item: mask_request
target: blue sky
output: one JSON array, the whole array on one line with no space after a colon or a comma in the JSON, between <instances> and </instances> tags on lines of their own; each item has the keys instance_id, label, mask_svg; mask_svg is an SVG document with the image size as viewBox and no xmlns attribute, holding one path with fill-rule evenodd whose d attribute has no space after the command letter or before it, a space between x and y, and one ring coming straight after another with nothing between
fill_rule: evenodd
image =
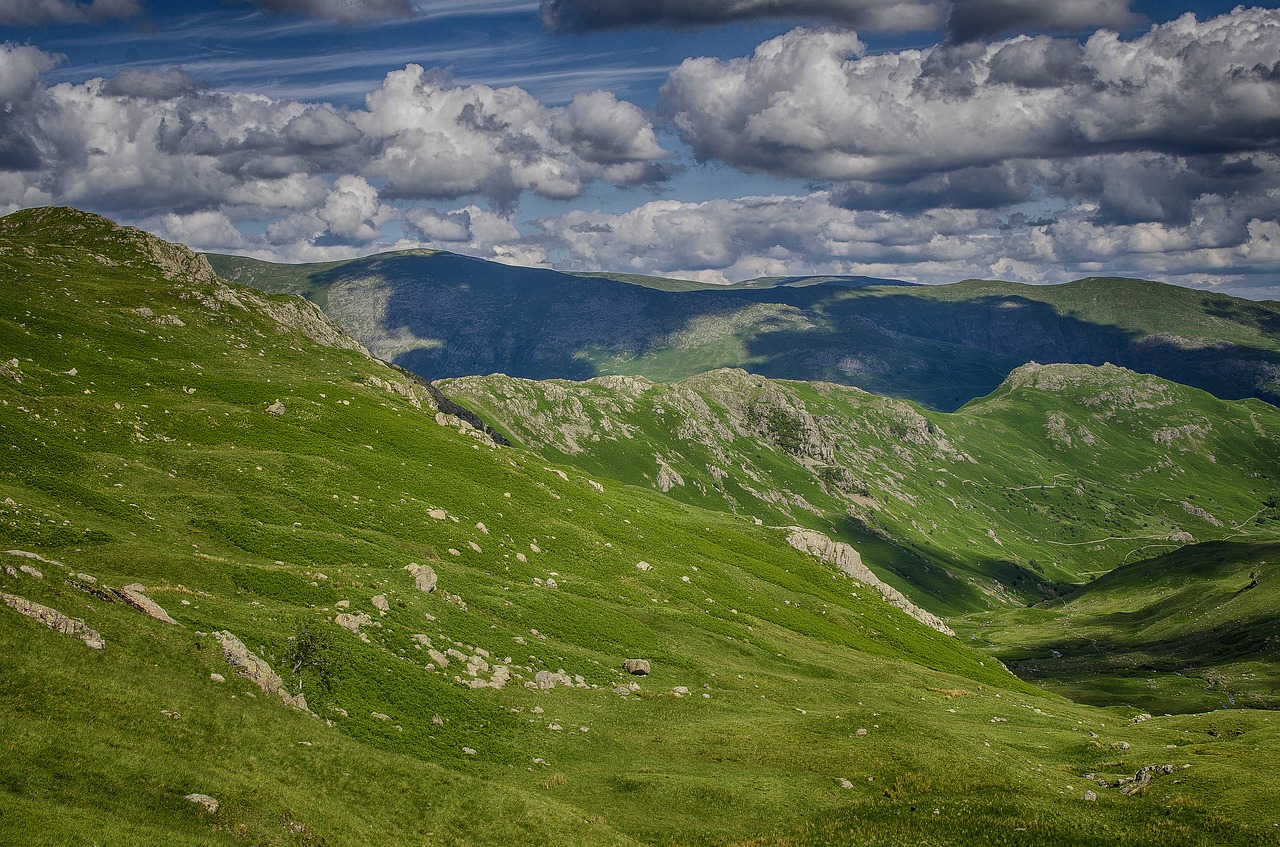
<instances>
[{"instance_id":1,"label":"blue sky","mask_svg":"<svg viewBox=\"0 0 1280 847\"><path fill-rule=\"evenodd\" d=\"M1050 284L1088 275L1135 275L1255 297L1280 298L1280 19L1274 3L1238 9L1226 2L967 0L357 0L0 0L0 211L47 203L76 204L196 247L287 261L328 259L423 245L517 263L675 275L723 283L769 274L854 273L939 283L980 276Z\"/></svg>"}]
</instances>

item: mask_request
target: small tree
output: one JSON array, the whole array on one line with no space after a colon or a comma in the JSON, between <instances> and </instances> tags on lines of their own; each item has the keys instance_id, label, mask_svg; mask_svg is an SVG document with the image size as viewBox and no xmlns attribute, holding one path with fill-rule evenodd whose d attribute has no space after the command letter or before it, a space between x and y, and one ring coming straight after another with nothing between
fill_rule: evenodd
<instances>
[{"instance_id":1,"label":"small tree","mask_svg":"<svg viewBox=\"0 0 1280 847\"><path fill-rule=\"evenodd\" d=\"M284 658L294 676L298 693L303 693L305 679L311 677L320 691L328 693L335 683L341 660L340 652L332 632L320 622L312 619L303 619L299 623L285 653Z\"/></svg>"}]
</instances>

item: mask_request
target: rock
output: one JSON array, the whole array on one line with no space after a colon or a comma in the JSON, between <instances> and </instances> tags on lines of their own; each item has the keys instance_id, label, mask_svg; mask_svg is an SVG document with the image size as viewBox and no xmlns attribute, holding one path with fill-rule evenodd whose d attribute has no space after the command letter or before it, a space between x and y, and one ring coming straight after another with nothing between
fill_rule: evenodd
<instances>
[{"instance_id":1,"label":"rock","mask_svg":"<svg viewBox=\"0 0 1280 847\"><path fill-rule=\"evenodd\" d=\"M334 607L341 609L346 609L350 608L350 601L345 599L336 602Z\"/></svg>"},{"instance_id":2,"label":"rock","mask_svg":"<svg viewBox=\"0 0 1280 847\"><path fill-rule=\"evenodd\" d=\"M138 591L123 588L112 590L114 594L127 605L143 613L156 620L173 625L178 625L177 621L171 618L163 608L150 598Z\"/></svg>"},{"instance_id":3,"label":"rock","mask_svg":"<svg viewBox=\"0 0 1280 847\"><path fill-rule=\"evenodd\" d=\"M529 545L531 552L536 553L541 553L542 551L540 547L534 542Z\"/></svg>"},{"instance_id":4,"label":"rock","mask_svg":"<svg viewBox=\"0 0 1280 847\"><path fill-rule=\"evenodd\" d=\"M371 602L375 609L381 614L386 614L389 610L390 607L385 594L379 594L371 598Z\"/></svg>"},{"instance_id":5,"label":"rock","mask_svg":"<svg viewBox=\"0 0 1280 847\"><path fill-rule=\"evenodd\" d=\"M443 726L445 722L441 715L437 714L433 714L432 721L433 725Z\"/></svg>"},{"instance_id":6,"label":"rock","mask_svg":"<svg viewBox=\"0 0 1280 847\"><path fill-rule=\"evenodd\" d=\"M552 731L563 731L563 726L557 723L552 723L548 725L548 729Z\"/></svg>"},{"instance_id":7,"label":"rock","mask_svg":"<svg viewBox=\"0 0 1280 847\"><path fill-rule=\"evenodd\" d=\"M61 634L74 635L82 640L85 645L91 649L100 650L105 649L105 642L101 635L80 620L71 618L49 607L35 603L18 596L0 593L0 601L22 614L39 621Z\"/></svg>"},{"instance_id":8,"label":"rock","mask_svg":"<svg viewBox=\"0 0 1280 847\"><path fill-rule=\"evenodd\" d=\"M897 590L881 581L871 570L864 565L858 552L848 544L836 542L819 532L799 527L789 527L787 541L794 548L835 566L849 577L878 591L886 602L905 612L913 618L938 631L950 636L956 635L941 618L916 606Z\"/></svg>"},{"instance_id":9,"label":"rock","mask_svg":"<svg viewBox=\"0 0 1280 847\"><path fill-rule=\"evenodd\" d=\"M556 582L553 578L548 578L544 584L544 587L551 589L555 589L558 588L558 584Z\"/></svg>"},{"instance_id":10,"label":"rock","mask_svg":"<svg viewBox=\"0 0 1280 847\"><path fill-rule=\"evenodd\" d=\"M658 472L655 478L655 486L663 493L669 492L673 487L685 485L683 477L678 473L659 455L653 456L658 464Z\"/></svg>"},{"instance_id":11,"label":"rock","mask_svg":"<svg viewBox=\"0 0 1280 847\"><path fill-rule=\"evenodd\" d=\"M364 643L369 643L369 639L367 635L361 631L361 627L373 623L372 618L365 613L361 613L353 615L348 613L338 613L334 619L334 623L359 637Z\"/></svg>"},{"instance_id":12,"label":"rock","mask_svg":"<svg viewBox=\"0 0 1280 847\"><path fill-rule=\"evenodd\" d=\"M849 779L841 777L839 780L839 784L842 789L851 789L855 786Z\"/></svg>"},{"instance_id":13,"label":"rock","mask_svg":"<svg viewBox=\"0 0 1280 847\"><path fill-rule=\"evenodd\" d=\"M455 548L449 548L447 551L449 555L456 556L454 557L461 556L461 552Z\"/></svg>"},{"instance_id":14,"label":"rock","mask_svg":"<svg viewBox=\"0 0 1280 847\"><path fill-rule=\"evenodd\" d=\"M44 579L43 573L31 565L23 564L19 566L19 571L35 579L40 580Z\"/></svg>"},{"instance_id":15,"label":"rock","mask_svg":"<svg viewBox=\"0 0 1280 847\"><path fill-rule=\"evenodd\" d=\"M415 587L419 592L430 593L436 590L438 580L437 575L433 568L427 565L420 565L415 563L411 563L403 568L414 576L415 583Z\"/></svg>"},{"instance_id":16,"label":"rock","mask_svg":"<svg viewBox=\"0 0 1280 847\"><path fill-rule=\"evenodd\" d=\"M210 680L219 683L225 683L225 677L221 674L214 672L209 675Z\"/></svg>"},{"instance_id":17,"label":"rock","mask_svg":"<svg viewBox=\"0 0 1280 847\"><path fill-rule=\"evenodd\" d=\"M444 521L448 519L447 513L442 509L430 509L427 513L429 517L439 521Z\"/></svg>"},{"instance_id":18,"label":"rock","mask_svg":"<svg viewBox=\"0 0 1280 847\"><path fill-rule=\"evenodd\" d=\"M555 675L548 671L544 670L536 673L534 681L535 685L538 690L549 690L554 688L556 683Z\"/></svg>"},{"instance_id":19,"label":"rock","mask_svg":"<svg viewBox=\"0 0 1280 847\"><path fill-rule=\"evenodd\" d=\"M651 671L651 667L648 660L640 659L626 659L623 664L623 669L626 673L637 676L647 676Z\"/></svg>"},{"instance_id":20,"label":"rock","mask_svg":"<svg viewBox=\"0 0 1280 847\"><path fill-rule=\"evenodd\" d=\"M383 713L377 712L370 712L370 717L377 720L385 722L390 720L390 716Z\"/></svg>"},{"instance_id":21,"label":"rock","mask_svg":"<svg viewBox=\"0 0 1280 847\"><path fill-rule=\"evenodd\" d=\"M635 565L635 569L644 572L648 572L652 570L652 565L646 561L640 561Z\"/></svg>"},{"instance_id":22,"label":"rock","mask_svg":"<svg viewBox=\"0 0 1280 847\"><path fill-rule=\"evenodd\" d=\"M462 755L473 756L477 755L477 751L472 748L463 746L461 749Z\"/></svg>"},{"instance_id":23,"label":"rock","mask_svg":"<svg viewBox=\"0 0 1280 847\"><path fill-rule=\"evenodd\" d=\"M477 530L486 535L489 535L489 530L483 522L479 522L474 526Z\"/></svg>"},{"instance_id":24,"label":"rock","mask_svg":"<svg viewBox=\"0 0 1280 847\"><path fill-rule=\"evenodd\" d=\"M236 669L241 676L249 679L257 685L263 693L278 696L285 705L303 711L309 711L304 697L301 693L295 696L289 694L281 678L268 664L253 653L233 634L228 631L214 633L221 645L224 657L229 664Z\"/></svg>"},{"instance_id":25,"label":"rock","mask_svg":"<svg viewBox=\"0 0 1280 847\"><path fill-rule=\"evenodd\" d=\"M690 692L689 688L685 686L676 686L671 690L673 695L678 698L682 698L688 695Z\"/></svg>"},{"instance_id":26,"label":"rock","mask_svg":"<svg viewBox=\"0 0 1280 847\"><path fill-rule=\"evenodd\" d=\"M523 564L527 564L528 560L526 555L522 552L518 552L514 555L518 561Z\"/></svg>"},{"instance_id":27,"label":"rock","mask_svg":"<svg viewBox=\"0 0 1280 847\"><path fill-rule=\"evenodd\" d=\"M216 814L219 808L219 801L209 795L197 793L192 793L185 796L185 800L199 805L205 809L209 814Z\"/></svg>"},{"instance_id":28,"label":"rock","mask_svg":"<svg viewBox=\"0 0 1280 847\"><path fill-rule=\"evenodd\" d=\"M588 486L598 493L603 494L605 493L605 489L603 485L593 480L586 479Z\"/></svg>"},{"instance_id":29,"label":"rock","mask_svg":"<svg viewBox=\"0 0 1280 847\"><path fill-rule=\"evenodd\" d=\"M286 408L282 402L277 398L274 403L268 406L266 410L268 413L279 416L285 414Z\"/></svg>"},{"instance_id":30,"label":"rock","mask_svg":"<svg viewBox=\"0 0 1280 847\"><path fill-rule=\"evenodd\" d=\"M612 693L621 697L627 697L632 693L631 689L623 685L617 685L612 689Z\"/></svg>"},{"instance_id":31,"label":"rock","mask_svg":"<svg viewBox=\"0 0 1280 847\"><path fill-rule=\"evenodd\" d=\"M428 649L428 654L436 665L442 669L448 667L450 660L446 655L434 649Z\"/></svg>"},{"instance_id":32,"label":"rock","mask_svg":"<svg viewBox=\"0 0 1280 847\"><path fill-rule=\"evenodd\" d=\"M868 730L865 728L859 728L855 734L860 737L868 735Z\"/></svg>"},{"instance_id":33,"label":"rock","mask_svg":"<svg viewBox=\"0 0 1280 847\"><path fill-rule=\"evenodd\" d=\"M1084 793L1082 800L1089 802L1095 802L1097 799L1097 794L1093 790L1089 790Z\"/></svg>"}]
</instances>

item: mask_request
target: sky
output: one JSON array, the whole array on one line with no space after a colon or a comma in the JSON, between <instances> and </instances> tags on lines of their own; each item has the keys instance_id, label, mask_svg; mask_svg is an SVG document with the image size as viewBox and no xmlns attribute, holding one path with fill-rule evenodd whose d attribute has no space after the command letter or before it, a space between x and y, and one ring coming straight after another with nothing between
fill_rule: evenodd
<instances>
[{"instance_id":1,"label":"sky","mask_svg":"<svg viewBox=\"0 0 1280 847\"><path fill-rule=\"evenodd\" d=\"M75 205L199 249L283 261L325 261L396 249L428 247L525 265L674 276L722 284L770 275L855 274L937 284L978 277L1054 284L1086 276L1136 276L1255 298L1280 298L1280 1L1253 6L1203 0L362 0L0 0L0 213L46 204Z\"/></svg>"}]
</instances>

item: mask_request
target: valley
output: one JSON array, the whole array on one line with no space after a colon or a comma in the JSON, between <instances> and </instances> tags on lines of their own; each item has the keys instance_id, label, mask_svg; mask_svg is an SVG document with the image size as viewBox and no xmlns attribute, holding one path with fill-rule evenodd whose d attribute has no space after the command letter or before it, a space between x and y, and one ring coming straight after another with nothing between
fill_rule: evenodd
<instances>
[{"instance_id":1,"label":"valley","mask_svg":"<svg viewBox=\"0 0 1280 847\"><path fill-rule=\"evenodd\" d=\"M725 309L703 290L684 313L647 304L635 281L492 278L480 310L456 281L416 318L370 319L382 282L352 282L350 262L321 272L205 257L87 213L50 207L0 219L0 641L0 842L209 845L764 844L1258 845L1280 843L1272 797L1279 770L1274 561L1280 542L1280 414L1273 405L1274 305L1223 300L1209 336L1196 338L1207 296L1192 291L1162 312L1169 325L1138 327L1139 309L1105 317L1131 336L1099 362L1071 362L939 332L911 335L887 318L859 338L836 318L906 297L971 302L988 282L941 288L762 282ZM795 333L817 335L842 357L878 338L888 397L865 393L811 351L789 360ZM1135 355L1161 333L1178 335L1166 374L1143 374ZM884 601L888 588L945 622L951 636ZM1018 295L1039 303L1087 297L1088 283ZM379 274L437 256L390 256L362 266ZM596 307L565 295L569 284L609 290ZM1213 382L1194 388L1171 378L1194 372ZM917 402L945 384L946 402Z\"/></svg>"}]
</instances>

